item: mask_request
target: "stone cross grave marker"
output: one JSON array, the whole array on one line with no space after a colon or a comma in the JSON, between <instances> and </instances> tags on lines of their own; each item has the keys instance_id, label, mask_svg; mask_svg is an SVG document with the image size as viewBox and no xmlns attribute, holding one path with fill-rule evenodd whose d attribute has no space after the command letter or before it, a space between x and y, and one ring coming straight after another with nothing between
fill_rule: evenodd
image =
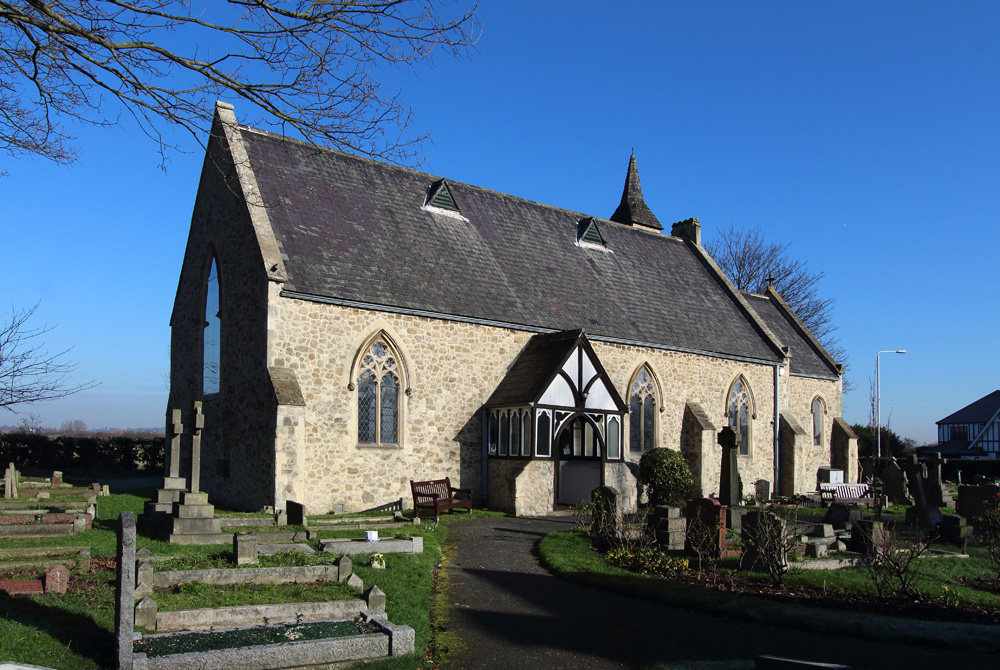
<instances>
[{"instance_id":1,"label":"stone cross grave marker","mask_svg":"<svg viewBox=\"0 0 1000 670\"><path fill-rule=\"evenodd\" d=\"M738 506L741 502L742 494L738 466L738 451L742 436L731 427L726 426L719 433L717 440L722 449L722 457L719 502L727 507Z\"/></svg>"},{"instance_id":2,"label":"stone cross grave marker","mask_svg":"<svg viewBox=\"0 0 1000 670\"><path fill-rule=\"evenodd\" d=\"M174 408L171 412L171 422L168 428L170 432L169 436L167 460L166 466L167 468L166 477L176 478L180 476L180 465L181 439L184 429L182 418L182 410Z\"/></svg>"},{"instance_id":3,"label":"stone cross grave marker","mask_svg":"<svg viewBox=\"0 0 1000 670\"><path fill-rule=\"evenodd\" d=\"M202 401L194 401L194 424L192 432L192 445L191 480L190 493L198 493L200 490L201 437L202 431L204 425L204 416L202 412Z\"/></svg>"},{"instance_id":4,"label":"stone cross grave marker","mask_svg":"<svg viewBox=\"0 0 1000 670\"><path fill-rule=\"evenodd\" d=\"M5 498L9 499L18 497L18 483L19 473L15 468L13 462L10 462L4 476L5 494Z\"/></svg>"}]
</instances>

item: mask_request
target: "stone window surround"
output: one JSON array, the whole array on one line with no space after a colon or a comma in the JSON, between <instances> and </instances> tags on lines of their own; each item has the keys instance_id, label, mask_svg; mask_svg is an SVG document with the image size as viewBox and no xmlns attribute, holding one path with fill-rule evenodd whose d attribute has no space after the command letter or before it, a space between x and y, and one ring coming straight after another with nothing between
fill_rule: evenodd
<instances>
[{"instance_id":1,"label":"stone window surround","mask_svg":"<svg viewBox=\"0 0 1000 670\"><path fill-rule=\"evenodd\" d=\"M825 438L825 417L829 411L825 400L822 396L816 395L810 404L810 413L812 418L813 446L824 446L826 441ZM816 403L820 403L821 411L817 416L816 409ZM818 432L816 427L817 417L820 423Z\"/></svg>"},{"instance_id":2,"label":"stone window surround","mask_svg":"<svg viewBox=\"0 0 1000 670\"><path fill-rule=\"evenodd\" d=\"M204 399L218 397L222 391L221 362L222 317L224 301L221 277L222 273L219 261L219 256L214 244L209 243L203 266L202 274L199 315L202 325L202 335L200 339L199 363L198 368L201 376L200 391L200 397ZM208 304L209 282L213 268L215 272L215 280L218 308L216 315L219 323L219 341L216 347L218 351L218 365L220 369L216 372L217 378L217 389L211 392L205 392L205 373L206 335L209 325Z\"/></svg>"},{"instance_id":3,"label":"stone window surround","mask_svg":"<svg viewBox=\"0 0 1000 670\"><path fill-rule=\"evenodd\" d=\"M628 417L628 429L624 431L624 436L628 437L627 447L623 439L622 453L640 454L658 446L659 438L659 432L661 428L659 414L664 411L661 388L657 377L648 362L642 362L635 370L629 380L627 402L629 409L625 416ZM643 449L643 444L636 450L631 443L631 402L634 395L633 391L639 377L644 370L649 379L648 395L652 396L654 402L653 425L653 446Z\"/></svg>"},{"instance_id":4,"label":"stone window surround","mask_svg":"<svg viewBox=\"0 0 1000 670\"><path fill-rule=\"evenodd\" d=\"M731 427L730 406L732 397L738 383L742 383L742 387L744 391L748 414L746 446L742 444L737 453L739 458L752 460L753 452L754 422L756 418L756 402L754 392L747 378L743 373L739 373L733 379L729 385L723 401L724 413L723 425Z\"/></svg>"},{"instance_id":5,"label":"stone window surround","mask_svg":"<svg viewBox=\"0 0 1000 670\"><path fill-rule=\"evenodd\" d=\"M352 392L351 435L354 436L356 448L363 450L399 450L404 449L406 432L407 399L411 396L412 390L409 384L409 374L405 356L393 337L383 329L379 329L365 339L357 349L350 371L348 390ZM399 394L396 407L397 439L395 443L364 443L356 440L359 434L358 387L357 381L363 369L362 362L365 355L374 344L380 341L384 343L396 364L395 372L398 378L398 386ZM376 411L381 411L377 403Z\"/></svg>"}]
</instances>

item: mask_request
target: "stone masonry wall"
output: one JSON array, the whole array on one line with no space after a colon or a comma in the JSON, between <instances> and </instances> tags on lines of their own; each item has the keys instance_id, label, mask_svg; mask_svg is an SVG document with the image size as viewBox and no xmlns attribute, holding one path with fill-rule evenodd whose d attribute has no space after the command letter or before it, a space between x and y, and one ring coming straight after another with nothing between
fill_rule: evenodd
<instances>
[{"instance_id":1,"label":"stone masonry wall","mask_svg":"<svg viewBox=\"0 0 1000 670\"><path fill-rule=\"evenodd\" d=\"M183 409L185 424L191 424L190 412L196 399L204 401L205 426L202 437L201 488L210 493L211 501L254 510L273 503L275 412L275 401L265 366L268 283L260 251L233 166L222 146L224 139L213 139L204 164L171 320L171 385L167 409ZM205 281L212 252L216 256L220 290L221 343L220 392L202 398L202 349ZM213 129L213 138L222 136L218 123ZM185 437L184 449L190 449L190 439Z\"/></svg>"},{"instance_id":2,"label":"stone masonry wall","mask_svg":"<svg viewBox=\"0 0 1000 670\"><path fill-rule=\"evenodd\" d=\"M842 417L842 393L840 381L826 380L792 376L784 381L787 385L782 396L782 412L793 416L806 433L805 446L797 456L797 464L801 474L799 484L804 490L815 490L817 486L816 479L819 467L832 465L833 426L835 417ZM825 403L826 409L823 419L823 436L821 445L813 445L812 401L819 396ZM845 472L845 481L852 481L853 473Z\"/></svg>"},{"instance_id":3,"label":"stone masonry wall","mask_svg":"<svg viewBox=\"0 0 1000 670\"><path fill-rule=\"evenodd\" d=\"M302 417L300 454L283 454L276 496L305 502L313 512L326 512L341 504L345 511L365 509L403 499L404 506L411 506L408 480L450 477L456 485L481 493L481 408L532 334L514 330L344 307L283 297L271 297L269 365L295 370L306 404ZM656 436L658 445L680 450L685 402L697 402L717 426L726 425L726 399L733 381L741 374L748 380L754 399L750 454L739 458L745 488L758 478L773 479L773 368L769 366L593 341L594 349L619 392L627 398L630 380L643 363L650 365L661 393ZM383 330L397 348L404 374L401 413L401 447L360 447L356 440L356 393L349 388L360 347ZM717 492L721 452L715 445L706 455L706 494ZM534 467L518 479L534 482L537 474ZM550 510L552 479L544 482ZM637 462L641 454L626 451L628 460Z\"/></svg>"}]
</instances>

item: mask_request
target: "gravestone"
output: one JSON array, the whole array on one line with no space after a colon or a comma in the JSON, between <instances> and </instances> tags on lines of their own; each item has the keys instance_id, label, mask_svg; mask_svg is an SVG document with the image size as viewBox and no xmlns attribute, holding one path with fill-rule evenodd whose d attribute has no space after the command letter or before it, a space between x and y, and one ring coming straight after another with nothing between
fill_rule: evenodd
<instances>
[{"instance_id":1,"label":"gravestone","mask_svg":"<svg viewBox=\"0 0 1000 670\"><path fill-rule=\"evenodd\" d=\"M876 548L881 547L885 544L886 538L886 527L881 521L859 520L853 526L850 540L848 544L848 548L853 551L867 555L873 555Z\"/></svg>"},{"instance_id":2,"label":"gravestone","mask_svg":"<svg viewBox=\"0 0 1000 670\"><path fill-rule=\"evenodd\" d=\"M54 471L51 477L50 482L50 488L56 488L61 487L63 480L63 473L60 471Z\"/></svg>"},{"instance_id":3,"label":"gravestone","mask_svg":"<svg viewBox=\"0 0 1000 670\"><path fill-rule=\"evenodd\" d=\"M760 503L770 501L772 496L771 491L771 483L765 479L758 479L755 483L755 496Z\"/></svg>"},{"instance_id":4,"label":"gravestone","mask_svg":"<svg viewBox=\"0 0 1000 670\"><path fill-rule=\"evenodd\" d=\"M289 500L286 503L286 521L287 525L300 526L307 526L307 510L304 504Z\"/></svg>"},{"instance_id":5,"label":"gravestone","mask_svg":"<svg viewBox=\"0 0 1000 670\"><path fill-rule=\"evenodd\" d=\"M906 488L905 473L900 467L895 458L890 458L888 463L883 472L884 492L891 504L906 505L913 505L913 501L906 495Z\"/></svg>"},{"instance_id":6,"label":"gravestone","mask_svg":"<svg viewBox=\"0 0 1000 670\"><path fill-rule=\"evenodd\" d=\"M243 565L258 564L258 539L255 535L248 533L236 533L233 540L234 548L234 554L236 558L236 563L238 566Z\"/></svg>"},{"instance_id":7,"label":"gravestone","mask_svg":"<svg viewBox=\"0 0 1000 670\"><path fill-rule=\"evenodd\" d=\"M910 485L909 489L916 504L906 509L906 524L928 529L937 527L941 523L942 517L939 507L928 500L924 484L928 476L928 469L926 464L919 462L917 455L911 455L904 467Z\"/></svg>"},{"instance_id":8,"label":"gravestone","mask_svg":"<svg viewBox=\"0 0 1000 670\"><path fill-rule=\"evenodd\" d=\"M377 585L374 585L364 592L364 598L367 603L367 608L370 610L385 610L386 596Z\"/></svg>"},{"instance_id":9,"label":"gravestone","mask_svg":"<svg viewBox=\"0 0 1000 670\"><path fill-rule=\"evenodd\" d=\"M782 572L787 571L787 556L782 548L787 531L786 521L774 513L762 510L753 510L746 513L742 520L741 537L744 547L742 557L741 567L756 571L770 572L764 562L768 557L762 557L762 553L769 554L780 562Z\"/></svg>"},{"instance_id":10,"label":"gravestone","mask_svg":"<svg viewBox=\"0 0 1000 670\"><path fill-rule=\"evenodd\" d=\"M828 508L822 522L824 524L830 524L836 530L843 530L851 528L856 521L861 518L861 514L856 505L851 505L841 502L832 502Z\"/></svg>"},{"instance_id":11,"label":"gravestone","mask_svg":"<svg viewBox=\"0 0 1000 670\"><path fill-rule=\"evenodd\" d=\"M64 565L60 564L50 569L45 576L45 593L49 593L64 594L68 585L69 571Z\"/></svg>"},{"instance_id":12,"label":"gravestone","mask_svg":"<svg viewBox=\"0 0 1000 670\"><path fill-rule=\"evenodd\" d=\"M143 598L135 605L134 612L134 625L150 631L155 631L158 611L157 604L148 596Z\"/></svg>"},{"instance_id":13,"label":"gravestone","mask_svg":"<svg viewBox=\"0 0 1000 670\"><path fill-rule=\"evenodd\" d=\"M120 527L117 546L117 568L115 630L119 670L132 670L133 654L135 564L136 538L136 528L134 514L128 510L120 513Z\"/></svg>"},{"instance_id":14,"label":"gravestone","mask_svg":"<svg viewBox=\"0 0 1000 670\"><path fill-rule=\"evenodd\" d=\"M660 547L669 550L683 550L685 543L686 520L681 514L681 510L678 506L659 505L654 508L654 514L649 518L655 534L656 540Z\"/></svg>"},{"instance_id":15,"label":"gravestone","mask_svg":"<svg viewBox=\"0 0 1000 670\"><path fill-rule=\"evenodd\" d=\"M719 502L725 507L726 521L727 527L739 533L740 529L740 518L742 511L739 507L743 498L742 484L738 467L738 453L741 440L741 435L727 425L719 432L718 443L722 448L722 459Z\"/></svg>"},{"instance_id":16,"label":"gravestone","mask_svg":"<svg viewBox=\"0 0 1000 670\"><path fill-rule=\"evenodd\" d=\"M19 473L15 468L13 462L10 462L4 476L4 484L5 490L4 494L6 499L18 498L18 489Z\"/></svg>"},{"instance_id":17,"label":"gravestone","mask_svg":"<svg viewBox=\"0 0 1000 670\"><path fill-rule=\"evenodd\" d=\"M966 519L973 519L983 513L997 498L1000 493L1000 487L990 484L988 485L960 485L958 491L957 512Z\"/></svg>"},{"instance_id":18,"label":"gravestone","mask_svg":"<svg viewBox=\"0 0 1000 670\"><path fill-rule=\"evenodd\" d=\"M337 581L342 582L347 580L353 575L352 560L346 555L336 559L335 564L338 569L338 574Z\"/></svg>"},{"instance_id":19,"label":"gravestone","mask_svg":"<svg viewBox=\"0 0 1000 670\"><path fill-rule=\"evenodd\" d=\"M347 586L358 592L363 592L364 588L363 582L357 574L351 574L347 581Z\"/></svg>"},{"instance_id":20,"label":"gravestone","mask_svg":"<svg viewBox=\"0 0 1000 670\"><path fill-rule=\"evenodd\" d=\"M189 491L196 494L200 492L201 449L201 437L204 426L204 415L202 411L202 401L194 401L194 424L191 439L191 450L192 458L191 463L190 486Z\"/></svg>"},{"instance_id":21,"label":"gravestone","mask_svg":"<svg viewBox=\"0 0 1000 670\"><path fill-rule=\"evenodd\" d=\"M702 534L708 533L714 539L713 547L719 556L725 551L726 537L726 519L725 514L726 508L717 500L709 498L701 498L688 501L686 517L687 521L685 551L696 553L692 544L692 539L698 540ZM694 528L695 536L691 535Z\"/></svg>"}]
</instances>

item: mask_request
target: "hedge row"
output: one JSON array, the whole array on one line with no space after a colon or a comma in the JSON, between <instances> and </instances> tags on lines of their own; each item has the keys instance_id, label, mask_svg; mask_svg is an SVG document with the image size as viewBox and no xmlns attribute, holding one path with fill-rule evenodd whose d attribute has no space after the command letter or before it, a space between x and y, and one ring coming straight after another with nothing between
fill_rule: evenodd
<instances>
[{"instance_id":1,"label":"hedge row","mask_svg":"<svg viewBox=\"0 0 1000 670\"><path fill-rule=\"evenodd\" d=\"M151 471L162 471L164 464L164 438L109 437L98 437L50 436L18 432L0 434L0 464L4 467L11 461L20 469L33 468L69 471L74 470L91 470L128 472L141 468Z\"/></svg>"}]
</instances>

